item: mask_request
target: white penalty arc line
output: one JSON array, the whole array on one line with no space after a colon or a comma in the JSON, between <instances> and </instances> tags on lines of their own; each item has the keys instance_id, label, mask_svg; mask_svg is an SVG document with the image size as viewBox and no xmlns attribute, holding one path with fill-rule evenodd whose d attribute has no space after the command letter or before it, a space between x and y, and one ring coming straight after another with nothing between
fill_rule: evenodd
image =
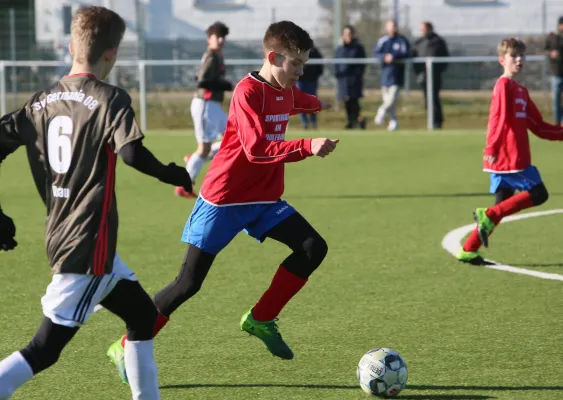
<instances>
[{"instance_id":1,"label":"white penalty arc line","mask_svg":"<svg viewBox=\"0 0 563 400\"><path fill-rule=\"evenodd\" d=\"M461 240L469 233L475 229L475 222L455 229L446 234L442 241L442 247L456 258L461 245ZM563 275L551 273L547 273L538 271L515 267L498 263L492 260L485 260L493 264L489 265L485 265L482 267L503 271L519 274L527 275L543 279L563 281ZM552 210L533 212L511 216L503 219L502 223L510 222L520 220L563 213L563 209L555 209Z\"/></svg>"}]
</instances>

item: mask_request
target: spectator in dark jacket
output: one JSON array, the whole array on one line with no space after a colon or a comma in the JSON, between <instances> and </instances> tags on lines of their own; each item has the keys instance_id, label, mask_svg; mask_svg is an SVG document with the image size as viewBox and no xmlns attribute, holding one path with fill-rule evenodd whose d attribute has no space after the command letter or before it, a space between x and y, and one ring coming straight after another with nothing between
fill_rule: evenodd
<instances>
[{"instance_id":1,"label":"spectator in dark jacket","mask_svg":"<svg viewBox=\"0 0 563 400\"><path fill-rule=\"evenodd\" d=\"M318 87L318 81L323 72L323 64L305 64L303 74L297 83L297 88L308 94L317 95ZM303 128L308 130L309 123L314 130L317 126L317 114L310 114L302 113L300 116ZM322 59L322 55L316 47L314 47L310 50L309 59Z\"/></svg>"},{"instance_id":2,"label":"spectator in dark jacket","mask_svg":"<svg viewBox=\"0 0 563 400\"><path fill-rule=\"evenodd\" d=\"M431 22L425 21L421 23L420 29L421 37L415 42L413 54L414 57L448 57L450 54L445 40L434 32L434 28ZM448 67L446 63L439 62L433 64L432 76L433 112L433 127L438 129L441 128L444 121L440 97L440 93L442 82L442 75ZM425 104L425 108L428 109L427 76L426 67L424 63L414 63L414 69L417 77L417 81L424 93Z\"/></svg>"},{"instance_id":3,"label":"spectator in dark jacket","mask_svg":"<svg viewBox=\"0 0 563 400\"><path fill-rule=\"evenodd\" d=\"M347 118L346 129L352 129L358 127L365 128L365 118L360 117L360 106L359 99L363 97L363 76L365 69L365 64L335 64L335 73L338 85L337 92L337 99L344 102ZM335 58L357 58L364 59L366 55L364 47L356 36L354 26L347 25L343 30L343 44L336 49Z\"/></svg>"},{"instance_id":4,"label":"spectator in dark jacket","mask_svg":"<svg viewBox=\"0 0 563 400\"><path fill-rule=\"evenodd\" d=\"M390 121L387 129L391 131L398 129L398 122L396 112L396 104L400 88L404 85L405 65L403 60L409 57L410 53L410 45L407 39L399 33L397 23L391 19L385 24L386 35L380 38L373 50L373 57L379 59L383 62L381 73L381 88L383 100L383 104L379 107L375 120L376 125L381 125L384 121L386 115L389 115Z\"/></svg>"},{"instance_id":5,"label":"spectator in dark jacket","mask_svg":"<svg viewBox=\"0 0 563 400\"><path fill-rule=\"evenodd\" d=\"M552 100L554 120L556 125L561 124L563 127L563 110L561 102L561 98L563 93L563 16L559 18L558 25L558 32L549 34L546 41L545 49L548 53L552 78L552 88L553 102Z\"/></svg>"}]
</instances>

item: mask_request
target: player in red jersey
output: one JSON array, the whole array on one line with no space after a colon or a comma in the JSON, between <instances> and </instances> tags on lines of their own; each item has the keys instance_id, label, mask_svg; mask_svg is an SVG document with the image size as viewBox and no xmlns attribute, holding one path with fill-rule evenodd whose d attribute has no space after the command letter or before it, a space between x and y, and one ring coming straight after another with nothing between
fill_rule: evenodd
<instances>
[{"instance_id":1,"label":"player in red jersey","mask_svg":"<svg viewBox=\"0 0 563 400\"><path fill-rule=\"evenodd\" d=\"M563 140L563 128L546 123L530 97L528 90L514 79L522 70L525 59L525 44L517 38L503 39L499 46L499 62L504 68L504 72L495 85L490 109L487 139L483 160L483 170L490 173L490 192L495 194L496 204L489 208L478 208L473 212L477 227L470 235L459 252L458 257L460 261L481 265L485 262L478 251L482 244L488 248L488 238L503 218L525 209L543 204L548 198L548 193L537 168L531 164L531 159L528 130L532 131L538 137L548 140ZM515 194L516 189L519 193Z\"/></svg>"},{"instance_id":2,"label":"player in red jersey","mask_svg":"<svg viewBox=\"0 0 563 400\"><path fill-rule=\"evenodd\" d=\"M182 240L189 245L178 277L155 296L154 301L161 315L157 324L162 327L170 316L179 306L198 292L217 254L242 230L259 241L270 238L287 245L293 251L280 265L269 287L254 307L241 317L241 329L261 339L273 355L286 359L293 359L293 353L280 336L276 322L278 315L291 298L299 292L327 254L328 246L316 230L292 207L281 199L284 189L284 164L303 160L314 155L325 157L335 149L338 141L325 138L285 140L285 133L290 115L301 113L316 113L323 108L318 98L300 91L295 85L301 75L313 43L308 33L292 22L284 21L270 25L263 41L265 62L260 71L250 73L237 84L230 106L228 123L220 150L213 160L202 184L201 190L193 211L185 227ZM123 347L121 339L109 348L108 353L125 382L122 353Z\"/></svg>"}]
</instances>

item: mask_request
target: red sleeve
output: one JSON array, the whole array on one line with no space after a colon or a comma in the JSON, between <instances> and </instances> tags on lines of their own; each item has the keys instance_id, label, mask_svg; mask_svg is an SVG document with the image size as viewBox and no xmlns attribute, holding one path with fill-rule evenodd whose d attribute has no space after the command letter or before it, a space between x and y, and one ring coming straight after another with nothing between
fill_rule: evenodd
<instances>
[{"instance_id":1,"label":"red sleeve","mask_svg":"<svg viewBox=\"0 0 563 400\"><path fill-rule=\"evenodd\" d=\"M312 155L311 148L311 139L302 139L287 141L268 141L265 137L266 131L262 114L263 98L263 92L253 87L247 87L243 86L236 89L232 101L234 113L236 120L239 138L248 160L252 163L262 163L260 164L287 162L295 162L300 161Z\"/></svg>"},{"instance_id":2,"label":"red sleeve","mask_svg":"<svg viewBox=\"0 0 563 400\"><path fill-rule=\"evenodd\" d=\"M563 127L556 126L548 123L544 121L540 112L537 107L528 95L527 114L527 128L531 131L537 136L543 139L550 140L563 141Z\"/></svg>"},{"instance_id":3,"label":"red sleeve","mask_svg":"<svg viewBox=\"0 0 563 400\"><path fill-rule=\"evenodd\" d=\"M290 113L292 115L306 113L316 113L320 111L322 107L320 101L317 96L312 95L305 93L294 86L291 90L292 90L293 102L293 107Z\"/></svg>"},{"instance_id":4,"label":"red sleeve","mask_svg":"<svg viewBox=\"0 0 563 400\"><path fill-rule=\"evenodd\" d=\"M484 152L484 156L497 156L501 143L504 138L504 131L507 118L507 104L511 104L509 98L511 94L507 89L508 84L508 80L499 80L495 87L490 107L488 125L488 131L486 145Z\"/></svg>"}]
</instances>

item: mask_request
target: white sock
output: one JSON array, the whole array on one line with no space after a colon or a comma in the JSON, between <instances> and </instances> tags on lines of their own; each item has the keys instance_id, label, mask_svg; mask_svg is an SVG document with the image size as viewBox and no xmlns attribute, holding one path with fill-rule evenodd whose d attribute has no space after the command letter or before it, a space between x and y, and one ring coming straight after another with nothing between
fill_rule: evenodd
<instances>
[{"instance_id":1,"label":"white sock","mask_svg":"<svg viewBox=\"0 0 563 400\"><path fill-rule=\"evenodd\" d=\"M23 385L33 377L33 372L31 367L19 351L13 353L9 356L0 362L0 400L10 399L14 391Z\"/></svg>"},{"instance_id":2,"label":"white sock","mask_svg":"<svg viewBox=\"0 0 563 400\"><path fill-rule=\"evenodd\" d=\"M196 180L195 179L199 173L205 161L205 158L202 158L199 154L195 153L190 156L190 157L187 163L186 168L186 169L190 176L192 180Z\"/></svg>"},{"instance_id":3,"label":"white sock","mask_svg":"<svg viewBox=\"0 0 563 400\"><path fill-rule=\"evenodd\" d=\"M207 160L212 160L219 150L220 148L221 142L214 142L211 146L211 150L207 158Z\"/></svg>"},{"instance_id":4,"label":"white sock","mask_svg":"<svg viewBox=\"0 0 563 400\"><path fill-rule=\"evenodd\" d=\"M133 398L133 400L160 400L158 381L158 373L156 363L154 357L154 340L142 341L127 341L125 345L125 359L126 371Z\"/></svg>"}]
</instances>

